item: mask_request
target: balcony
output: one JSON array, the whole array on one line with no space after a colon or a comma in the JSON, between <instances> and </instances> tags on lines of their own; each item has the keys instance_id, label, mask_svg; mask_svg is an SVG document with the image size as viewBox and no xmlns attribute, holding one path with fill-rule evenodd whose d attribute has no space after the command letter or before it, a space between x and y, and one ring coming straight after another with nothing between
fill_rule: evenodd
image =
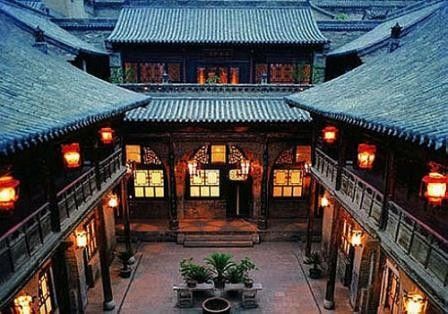
<instances>
[{"instance_id":1,"label":"balcony","mask_svg":"<svg viewBox=\"0 0 448 314\"><path fill-rule=\"evenodd\" d=\"M339 190L335 191L336 174L336 162L320 150L316 148L315 163L312 169L313 175L333 193L338 201L369 233L373 232L380 240L383 248L397 256L411 269L433 289L441 288L441 293L448 284L448 240L440 233L429 226L432 222L426 222L410 213L413 207L407 211L391 200L384 205L384 196L382 192L358 176L355 172L344 166L341 172L341 186ZM380 229L380 220L384 206L388 211L388 217L387 224L384 230Z\"/></svg>"},{"instance_id":2,"label":"balcony","mask_svg":"<svg viewBox=\"0 0 448 314\"><path fill-rule=\"evenodd\" d=\"M0 287L0 300L6 300L17 286L21 284L32 271L36 270L47 257L72 230L94 207L105 193L124 175L126 168L122 164L122 158L121 151L117 151L99 163L98 171L93 167L63 189L57 194L55 208L59 217L59 221L52 221L51 208L50 202L45 204L31 215L0 238ZM57 231L51 227L59 222L61 231Z\"/></svg>"}]
</instances>

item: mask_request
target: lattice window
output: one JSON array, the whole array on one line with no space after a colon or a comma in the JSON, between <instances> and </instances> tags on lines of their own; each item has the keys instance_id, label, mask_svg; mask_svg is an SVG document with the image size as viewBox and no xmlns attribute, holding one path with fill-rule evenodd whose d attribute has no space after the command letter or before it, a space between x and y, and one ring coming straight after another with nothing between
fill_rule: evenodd
<instances>
[{"instance_id":1,"label":"lattice window","mask_svg":"<svg viewBox=\"0 0 448 314\"><path fill-rule=\"evenodd\" d=\"M294 65L292 64L270 64L270 83L294 83Z\"/></svg>"},{"instance_id":2,"label":"lattice window","mask_svg":"<svg viewBox=\"0 0 448 314\"><path fill-rule=\"evenodd\" d=\"M303 170L299 169L275 169L273 174L273 197L280 198L292 198L301 197L303 193Z\"/></svg>"},{"instance_id":3,"label":"lattice window","mask_svg":"<svg viewBox=\"0 0 448 314\"><path fill-rule=\"evenodd\" d=\"M262 78L263 74L266 74L267 76L268 70L268 65L266 64L256 64L255 69L255 79L256 83L261 83Z\"/></svg>"},{"instance_id":4,"label":"lattice window","mask_svg":"<svg viewBox=\"0 0 448 314\"><path fill-rule=\"evenodd\" d=\"M140 80L141 82L154 83L161 83L162 81L162 75L164 71L164 64L162 63L140 63Z\"/></svg>"},{"instance_id":5,"label":"lattice window","mask_svg":"<svg viewBox=\"0 0 448 314\"><path fill-rule=\"evenodd\" d=\"M213 169L206 169L204 170L198 170L198 174L194 176L190 176L190 197L202 197L206 198L211 197L220 197L220 171Z\"/></svg>"},{"instance_id":6,"label":"lattice window","mask_svg":"<svg viewBox=\"0 0 448 314\"><path fill-rule=\"evenodd\" d=\"M95 222L95 216L92 216L91 218L85 226L85 228L87 236L87 245L86 249L87 257L90 260L96 252L98 248L97 243L96 235Z\"/></svg>"},{"instance_id":7,"label":"lattice window","mask_svg":"<svg viewBox=\"0 0 448 314\"><path fill-rule=\"evenodd\" d=\"M293 148L292 148L282 152L277 159L276 162L277 165L281 165L285 164L288 165L293 164L294 160Z\"/></svg>"},{"instance_id":8,"label":"lattice window","mask_svg":"<svg viewBox=\"0 0 448 314\"><path fill-rule=\"evenodd\" d=\"M168 69L168 76L170 81L173 82L181 82L181 65L178 63L168 63L167 67Z\"/></svg>"},{"instance_id":9,"label":"lattice window","mask_svg":"<svg viewBox=\"0 0 448 314\"><path fill-rule=\"evenodd\" d=\"M307 145L299 145L296 147L295 160L298 163L302 163L302 162L310 164L311 162L311 146Z\"/></svg>"},{"instance_id":10,"label":"lattice window","mask_svg":"<svg viewBox=\"0 0 448 314\"><path fill-rule=\"evenodd\" d=\"M164 189L164 175L163 170L157 169L141 169L134 171L134 194L136 198L162 198L165 196Z\"/></svg>"},{"instance_id":11,"label":"lattice window","mask_svg":"<svg viewBox=\"0 0 448 314\"><path fill-rule=\"evenodd\" d=\"M211 148L211 163L226 163L226 154L227 152L226 145L212 145Z\"/></svg>"},{"instance_id":12,"label":"lattice window","mask_svg":"<svg viewBox=\"0 0 448 314\"><path fill-rule=\"evenodd\" d=\"M209 162L209 157L208 150L209 152L209 147L208 145L204 145L199 150L198 149L193 157L193 159L194 159L202 164L208 164Z\"/></svg>"},{"instance_id":13,"label":"lattice window","mask_svg":"<svg viewBox=\"0 0 448 314\"><path fill-rule=\"evenodd\" d=\"M38 296L39 300L38 302L39 314L47 314L54 313L53 308L53 301L51 281L51 274L49 267L43 271L39 276L38 285L39 283L38 292Z\"/></svg>"},{"instance_id":14,"label":"lattice window","mask_svg":"<svg viewBox=\"0 0 448 314\"><path fill-rule=\"evenodd\" d=\"M389 313L393 314L397 314L401 311L399 311L400 307L399 308L400 300L400 284L398 276L389 268L388 267L388 272L387 281L385 307L389 309Z\"/></svg>"},{"instance_id":15,"label":"lattice window","mask_svg":"<svg viewBox=\"0 0 448 314\"><path fill-rule=\"evenodd\" d=\"M236 164L240 162L244 157L241 151L235 146L234 145L230 145L229 150L229 158L228 163L231 164Z\"/></svg>"},{"instance_id":16,"label":"lattice window","mask_svg":"<svg viewBox=\"0 0 448 314\"><path fill-rule=\"evenodd\" d=\"M147 147L143 147L143 163L147 165L152 165L150 164L156 165L160 165L162 164L161 161L157 155L151 148Z\"/></svg>"},{"instance_id":17,"label":"lattice window","mask_svg":"<svg viewBox=\"0 0 448 314\"><path fill-rule=\"evenodd\" d=\"M141 149L140 145L126 145L126 161L128 162L132 162L141 163Z\"/></svg>"}]
</instances>

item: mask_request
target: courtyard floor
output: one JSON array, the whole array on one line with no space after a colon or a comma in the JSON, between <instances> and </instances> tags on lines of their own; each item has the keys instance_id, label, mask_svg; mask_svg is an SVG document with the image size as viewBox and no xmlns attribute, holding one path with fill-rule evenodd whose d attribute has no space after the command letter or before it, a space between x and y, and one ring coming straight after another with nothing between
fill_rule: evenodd
<instances>
[{"instance_id":1,"label":"courtyard floor","mask_svg":"<svg viewBox=\"0 0 448 314\"><path fill-rule=\"evenodd\" d=\"M194 257L195 262L202 262L203 258L213 252L227 252L233 254L235 261L247 256L256 263L259 270L252 273L255 282L263 284L263 289L259 294L259 308L247 310L240 308L237 297L232 298L232 313L275 313L284 314L295 313L299 314L328 313L353 313L348 303L347 289L337 284L336 291L336 309L332 311L323 310L323 299L326 282L325 278L318 280L308 280L308 266L302 264L302 253L300 244L292 242L265 242L252 248L186 248L176 243L144 243L139 246L136 258L135 271L130 279L123 279L118 276L118 262L114 262L111 268L116 309L112 313L201 313L200 306L201 299L206 299L206 295L199 298L194 308L190 309L180 309L175 307L176 297L172 289L173 284L182 282L179 272L179 262L184 258ZM101 281L97 285L89 291L89 304L87 308L87 313L102 313L102 296Z\"/></svg>"}]
</instances>

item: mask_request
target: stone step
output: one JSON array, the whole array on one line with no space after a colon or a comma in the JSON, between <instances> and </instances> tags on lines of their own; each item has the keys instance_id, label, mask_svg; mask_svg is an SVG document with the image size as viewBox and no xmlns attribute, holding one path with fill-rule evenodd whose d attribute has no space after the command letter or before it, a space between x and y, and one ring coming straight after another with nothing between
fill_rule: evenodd
<instances>
[{"instance_id":1,"label":"stone step","mask_svg":"<svg viewBox=\"0 0 448 314\"><path fill-rule=\"evenodd\" d=\"M185 240L216 240L221 241L234 240L253 241L253 236L255 235L249 234L186 234L185 236Z\"/></svg>"},{"instance_id":2,"label":"stone step","mask_svg":"<svg viewBox=\"0 0 448 314\"><path fill-rule=\"evenodd\" d=\"M203 244L208 242L213 243L211 246L215 246L219 243L219 246L233 246L232 242L238 246L242 243L250 243L250 247L251 245L260 243L260 239L258 233L234 234L230 233L226 234L201 234L181 233L177 235L177 244L194 243L199 243L194 245L197 247L202 246ZM231 243L228 245L224 244L226 243Z\"/></svg>"},{"instance_id":3,"label":"stone step","mask_svg":"<svg viewBox=\"0 0 448 314\"><path fill-rule=\"evenodd\" d=\"M184 247L253 247L253 242L251 241L199 241L201 240L189 241L187 240L183 242Z\"/></svg>"}]
</instances>

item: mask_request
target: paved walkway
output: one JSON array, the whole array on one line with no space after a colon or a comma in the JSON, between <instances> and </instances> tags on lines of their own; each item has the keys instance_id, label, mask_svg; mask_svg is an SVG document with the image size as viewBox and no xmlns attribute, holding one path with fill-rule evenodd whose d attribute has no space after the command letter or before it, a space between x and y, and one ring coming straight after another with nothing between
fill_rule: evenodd
<instances>
[{"instance_id":1,"label":"paved walkway","mask_svg":"<svg viewBox=\"0 0 448 314\"><path fill-rule=\"evenodd\" d=\"M260 313L285 314L344 313L352 313L347 303L346 289L338 286L336 290L336 301L337 307L335 311L324 311L322 303L326 280L310 281L305 276L308 266L299 265L301 251L298 243L288 242L266 242L251 248L185 248L174 243L145 243L140 246L132 279L122 279L118 277L116 271L112 271L113 287L117 309L113 312L128 313L201 313L199 301L194 309L179 309L175 307L176 298L172 288L173 284L182 282L179 272L179 263L182 258L194 257L195 262L202 262L204 257L215 251L232 253L236 261L248 255L256 263L259 270L252 274L255 282L262 282L264 290L259 293L259 309L244 310L239 307L237 300L233 303L232 313ZM87 313L96 313L101 312L101 287L99 283L96 288L90 290ZM119 266L113 264L112 269Z\"/></svg>"}]
</instances>

